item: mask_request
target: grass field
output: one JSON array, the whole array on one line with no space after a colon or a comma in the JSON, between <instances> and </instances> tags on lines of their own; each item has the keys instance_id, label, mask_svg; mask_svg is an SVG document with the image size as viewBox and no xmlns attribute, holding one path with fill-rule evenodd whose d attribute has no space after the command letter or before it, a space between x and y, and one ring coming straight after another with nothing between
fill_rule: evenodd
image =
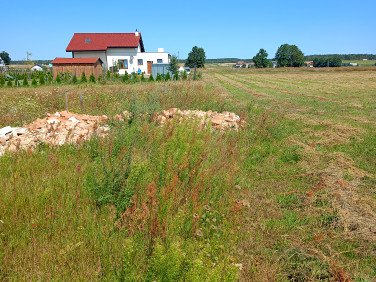
<instances>
[{"instance_id":1,"label":"grass field","mask_svg":"<svg viewBox=\"0 0 376 282\"><path fill-rule=\"evenodd\" d=\"M22 152L0 157L0 280L113 280L136 281L351 281L374 281L376 276L376 72L371 68L303 71L299 69L266 70L218 69L202 70L202 80L171 83L116 84L0 89L0 126L20 126L65 108L65 92L69 91L70 111L80 113L79 93L83 93L85 114L113 116L127 109L140 117L127 124L111 121L112 134L105 140L95 138L78 146L47 147L41 144L35 152ZM238 132L218 132L189 121L180 123L176 120L167 126L161 127L151 121L150 113L172 107L235 112L248 123Z\"/></svg>"}]
</instances>

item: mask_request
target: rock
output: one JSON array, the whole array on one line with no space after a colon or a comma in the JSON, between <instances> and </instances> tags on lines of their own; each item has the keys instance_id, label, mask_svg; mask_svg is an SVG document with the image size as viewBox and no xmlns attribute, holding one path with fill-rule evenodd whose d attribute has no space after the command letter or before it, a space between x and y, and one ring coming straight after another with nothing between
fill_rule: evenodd
<instances>
[{"instance_id":1,"label":"rock","mask_svg":"<svg viewBox=\"0 0 376 282\"><path fill-rule=\"evenodd\" d=\"M13 130L12 127L8 126L5 127L0 129L0 137L5 137L6 134L10 134L12 131Z\"/></svg>"}]
</instances>

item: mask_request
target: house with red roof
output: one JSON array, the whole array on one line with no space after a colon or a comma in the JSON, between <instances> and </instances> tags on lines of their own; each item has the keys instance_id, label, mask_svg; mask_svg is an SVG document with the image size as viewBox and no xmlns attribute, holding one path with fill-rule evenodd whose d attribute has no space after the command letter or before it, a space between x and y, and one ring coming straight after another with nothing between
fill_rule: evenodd
<instances>
[{"instance_id":1,"label":"house with red roof","mask_svg":"<svg viewBox=\"0 0 376 282\"><path fill-rule=\"evenodd\" d=\"M72 38L65 51L72 53L72 58L100 58L103 63L103 68L106 70L117 70L119 74L136 72L142 72L146 74L151 74L151 64L165 64L170 62L170 55L162 48L158 48L158 52L145 52L145 49L141 33L136 30L134 33L75 33Z\"/></svg>"}]
</instances>

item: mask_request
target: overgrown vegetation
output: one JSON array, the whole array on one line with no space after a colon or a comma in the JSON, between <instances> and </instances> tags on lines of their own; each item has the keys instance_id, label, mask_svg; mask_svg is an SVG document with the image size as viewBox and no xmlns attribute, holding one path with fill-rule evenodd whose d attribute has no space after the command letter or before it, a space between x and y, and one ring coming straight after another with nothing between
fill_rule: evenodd
<instances>
[{"instance_id":1,"label":"overgrown vegetation","mask_svg":"<svg viewBox=\"0 0 376 282\"><path fill-rule=\"evenodd\" d=\"M69 92L69 109L73 112L81 112L79 93L83 93L85 113L112 117L126 110L133 114L128 122L110 121L110 135L105 139L94 138L78 146L68 145L52 149L42 144L33 152L21 152L0 157L0 271L0 280L110 280L133 281L278 281L347 280L372 281L376 276L376 254L374 238L361 228L362 219L350 229L345 228L344 214L335 204L343 198L335 195L349 188L362 196L362 202L371 207L374 203L375 166L376 158L374 147L375 126L372 71L352 72L327 71L305 72L286 71L274 72L240 70L228 71L204 70L202 81L170 81L158 83L139 83L135 74L123 83L124 77L101 78L100 83L62 84L37 88L1 88L0 126L21 126L49 113L65 109L65 93ZM220 131L202 127L192 119L181 122L176 118L162 127L153 121L154 113L171 107L235 112L248 123L238 131ZM361 80L368 83L354 90ZM160 74L155 80L163 81ZM358 204L356 211L364 208Z\"/></svg>"}]
</instances>

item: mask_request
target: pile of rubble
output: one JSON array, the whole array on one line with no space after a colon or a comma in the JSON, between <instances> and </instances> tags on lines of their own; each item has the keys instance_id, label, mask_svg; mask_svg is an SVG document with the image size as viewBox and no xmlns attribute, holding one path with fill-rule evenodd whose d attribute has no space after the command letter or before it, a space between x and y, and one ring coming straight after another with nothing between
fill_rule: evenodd
<instances>
[{"instance_id":1,"label":"pile of rubble","mask_svg":"<svg viewBox=\"0 0 376 282\"><path fill-rule=\"evenodd\" d=\"M0 156L7 150L14 151L21 149L34 149L38 144L43 143L54 145L59 145L72 143L77 144L85 140L89 139L91 135L95 133L101 136L106 135L109 130L108 126L103 124L108 120L108 116L94 116L82 114L76 114L64 111L53 114L49 114L45 119L39 119L39 118L25 127L12 127L8 126L0 129Z\"/></svg>"},{"instance_id":2,"label":"pile of rubble","mask_svg":"<svg viewBox=\"0 0 376 282\"><path fill-rule=\"evenodd\" d=\"M160 124L164 124L175 117L179 117L180 120L189 119L194 119L198 120L201 125L206 126L211 123L213 129L226 129L228 128L233 129L237 129L245 124L245 122L241 120L239 116L233 113L227 111L221 112L223 113L214 112L210 110L206 112L198 110L182 110L175 108L170 108L172 109L162 111L160 115L157 116L157 120Z\"/></svg>"},{"instance_id":3,"label":"pile of rubble","mask_svg":"<svg viewBox=\"0 0 376 282\"><path fill-rule=\"evenodd\" d=\"M94 133L100 136L106 136L109 131L109 127L105 124L109 119L106 115L94 116L82 114L76 114L65 111L53 113L42 119L38 119L24 127L12 127L8 126L0 129L0 157L7 150L12 152L21 149L33 149L39 144L43 143L51 145L78 144L84 140L88 140ZM162 125L176 117L181 120L188 119L193 119L198 120L201 125L206 127L210 123L214 129L237 129L245 124L238 115L228 112L219 113L211 111L206 112L197 110L180 110L176 108L171 109L162 111L156 115L156 121ZM122 122L130 118L131 114L126 111L119 115L115 115L114 120Z\"/></svg>"}]
</instances>

